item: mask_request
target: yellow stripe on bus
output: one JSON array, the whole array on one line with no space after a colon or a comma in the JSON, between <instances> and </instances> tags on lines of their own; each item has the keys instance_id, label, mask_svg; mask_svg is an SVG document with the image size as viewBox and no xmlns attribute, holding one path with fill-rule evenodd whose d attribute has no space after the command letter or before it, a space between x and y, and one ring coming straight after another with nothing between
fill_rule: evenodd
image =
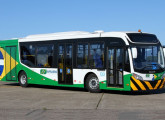
<instances>
[{"instance_id":1,"label":"yellow stripe on bus","mask_svg":"<svg viewBox=\"0 0 165 120\"><path fill-rule=\"evenodd\" d=\"M145 81L146 84L150 90L153 90L153 88L149 82L147 81Z\"/></svg>"},{"instance_id":2,"label":"yellow stripe on bus","mask_svg":"<svg viewBox=\"0 0 165 120\"><path fill-rule=\"evenodd\" d=\"M161 80L158 80L158 81L155 87L153 88L156 89L157 89L161 82Z\"/></svg>"},{"instance_id":3,"label":"yellow stripe on bus","mask_svg":"<svg viewBox=\"0 0 165 120\"><path fill-rule=\"evenodd\" d=\"M137 80L133 77L132 76L133 79L139 86L142 90L146 90L146 89L142 83L138 80Z\"/></svg>"},{"instance_id":4,"label":"yellow stripe on bus","mask_svg":"<svg viewBox=\"0 0 165 120\"><path fill-rule=\"evenodd\" d=\"M160 87L161 89L164 85L165 79L164 79Z\"/></svg>"},{"instance_id":5,"label":"yellow stripe on bus","mask_svg":"<svg viewBox=\"0 0 165 120\"><path fill-rule=\"evenodd\" d=\"M11 63L10 59L11 61L11 56L6 52L5 56L5 60L6 66L5 65L6 69L6 74L8 74L10 72L11 68Z\"/></svg>"},{"instance_id":6,"label":"yellow stripe on bus","mask_svg":"<svg viewBox=\"0 0 165 120\"><path fill-rule=\"evenodd\" d=\"M135 91L137 91L138 90L136 86L134 85L132 81L131 82L131 88Z\"/></svg>"}]
</instances>

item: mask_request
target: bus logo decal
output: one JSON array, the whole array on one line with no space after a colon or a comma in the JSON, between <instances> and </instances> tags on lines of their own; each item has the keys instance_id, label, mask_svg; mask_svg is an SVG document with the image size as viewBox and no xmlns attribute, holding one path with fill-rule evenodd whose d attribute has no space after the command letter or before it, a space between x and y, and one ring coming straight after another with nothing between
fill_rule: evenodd
<instances>
[{"instance_id":1,"label":"bus logo decal","mask_svg":"<svg viewBox=\"0 0 165 120\"><path fill-rule=\"evenodd\" d=\"M150 77L150 74L146 74L146 77Z\"/></svg>"},{"instance_id":2,"label":"bus logo decal","mask_svg":"<svg viewBox=\"0 0 165 120\"><path fill-rule=\"evenodd\" d=\"M152 81L153 81L158 77L156 75L153 75Z\"/></svg>"},{"instance_id":3,"label":"bus logo decal","mask_svg":"<svg viewBox=\"0 0 165 120\"><path fill-rule=\"evenodd\" d=\"M46 74L47 72L47 70L45 69L41 69L40 72L40 74Z\"/></svg>"},{"instance_id":4,"label":"bus logo decal","mask_svg":"<svg viewBox=\"0 0 165 120\"><path fill-rule=\"evenodd\" d=\"M105 76L105 72L100 72L100 76Z\"/></svg>"}]
</instances>

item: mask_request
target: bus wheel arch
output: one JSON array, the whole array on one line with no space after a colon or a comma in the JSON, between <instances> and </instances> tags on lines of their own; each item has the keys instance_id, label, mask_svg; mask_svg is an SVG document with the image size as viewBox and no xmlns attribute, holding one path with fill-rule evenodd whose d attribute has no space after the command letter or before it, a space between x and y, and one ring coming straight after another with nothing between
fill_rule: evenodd
<instances>
[{"instance_id":1,"label":"bus wheel arch","mask_svg":"<svg viewBox=\"0 0 165 120\"><path fill-rule=\"evenodd\" d=\"M84 78L84 88L88 90L89 92L93 93L97 93L101 92L99 85L99 80L96 74L92 72L90 72L86 74ZM91 84L94 82L94 85Z\"/></svg>"},{"instance_id":2,"label":"bus wheel arch","mask_svg":"<svg viewBox=\"0 0 165 120\"><path fill-rule=\"evenodd\" d=\"M18 77L18 83L19 81L19 77L21 72L25 71L24 70L20 70L18 73L17 79Z\"/></svg>"},{"instance_id":3,"label":"bus wheel arch","mask_svg":"<svg viewBox=\"0 0 165 120\"><path fill-rule=\"evenodd\" d=\"M22 71L19 71L18 76L18 81L21 87L27 87L28 86L27 75L25 71L24 70L20 70Z\"/></svg>"}]
</instances>

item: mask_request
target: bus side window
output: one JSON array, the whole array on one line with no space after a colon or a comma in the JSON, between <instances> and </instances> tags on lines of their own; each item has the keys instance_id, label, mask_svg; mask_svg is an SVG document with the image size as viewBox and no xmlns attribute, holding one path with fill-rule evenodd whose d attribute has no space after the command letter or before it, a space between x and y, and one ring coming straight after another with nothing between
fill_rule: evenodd
<instances>
[{"instance_id":1,"label":"bus side window","mask_svg":"<svg viewBox=\"0 0 165 120\"><path fill-rule=\"evenodd\" d=\"M36 59L37 63L37 66L40 67L48 67L46 68L52 67L53 57L53 52L54 46L52 45L38 45L37 48L37 58L36 56L37 60Z\"/></svg>"},{"instance_id":2,"label":"bus side window","mask_svg":"<svg viewBox=\"0 0 165 120\"><path fill-rule=\"evenodd\" d=\"M84 44L78 44L77 49L77 67L80 68L87 68L88 66L88 44L86 43Z\"/></svg>"},{"instance_id":3,"label":"bus side window","mask_svg":"<svg viewBox=\"0 0 165 120\"><path fill-rule=\"evenodd\" d=\"M130 64L129 57L127 49L125 55L125 60L124 71L130 72Z\"/></svg>"},{"instance_id":4,"label":"bus side window","mask_svg":"<svg viewBox=\"0 0 165 120\"><path fill-rule=\"evenodd\" d=\"M35 53L35 46L33 45L23 45L19 48L21 48L21 62L26 65L30 67L34 67L35 65L35 58L36 60Z\"/></svg>"},{"instance_id":5,"label":"bus side window","mask_svg":"<svg viewBox=\"0 0 165 120\"><path fill-rule=\"evenodd\" d=\"M96 44L91 44L90 47L90 55L89 60L90 58L89 63L91 68L103 68L104 58L104 44L102 43L94 43Z\"/></svg>"}]
</instances>

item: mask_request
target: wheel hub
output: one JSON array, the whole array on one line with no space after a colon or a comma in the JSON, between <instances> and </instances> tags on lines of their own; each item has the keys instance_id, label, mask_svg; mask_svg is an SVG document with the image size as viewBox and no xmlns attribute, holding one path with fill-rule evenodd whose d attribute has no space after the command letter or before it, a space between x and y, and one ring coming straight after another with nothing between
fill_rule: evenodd
<instances>
[{"instance_id":1,"label":"wheel hub","mask_svg":"<svg viewBox=\"0 0 165 120\"><path fill-rule=\"evenodd\" d=\"M97 89L99 86L99 82L97 78L92 78L89 82L89 84L90 88L95 89Z\"/></svg>"},{"instance_id":2,"label":"wheel hub","mask_svg":"<svg viewBox=\"0 0 165 120\"><path fill-rule=\"evenodd\" d=\"M24 75L22 75L20 80L21 80L22 85L23 84L26 84L26 76Z\"/></svg>"}]
</instances>

